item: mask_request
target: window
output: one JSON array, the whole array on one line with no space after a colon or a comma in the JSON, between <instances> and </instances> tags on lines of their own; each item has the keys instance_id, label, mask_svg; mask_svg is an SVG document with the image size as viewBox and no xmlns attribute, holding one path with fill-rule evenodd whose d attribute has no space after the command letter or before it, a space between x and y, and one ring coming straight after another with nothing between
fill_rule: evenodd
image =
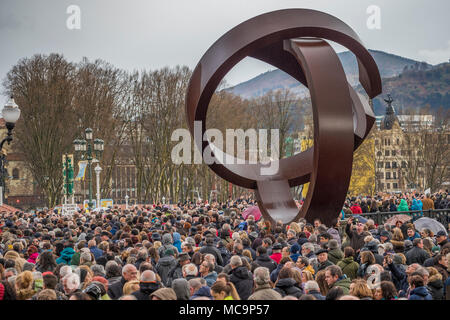
<instances>
[{"instance_id":1,"label":"window","mask_svg":"<svg viewBox=\"0 0 450 320\"><path fill-rule=\"evenodd\" d=\"M393 161L395 162L392 162L392 168L397 168L397 162Z\"/></svg>"},{"instance_id":2,"label":"window","mask_svg":"<svg viewBox=\"0 0 450 320\"><path fill-rule=\"evenodd\" d=\"M18 180L19 178L19 170L18 168L14 168L12 172L12 175L14 180Z\"/></svg>"},{"instance_id":3,"label":"window","mask_svg":"<svg viewBox=\"0 0 450 320\"><path fill-rule=\"evenodd\" d=\"M385 164L385 168L390 168L390 162L386 162Z\"/></svg>"},{"instance_id":4,"label":"window","mask_svg":"<svg viewBox=\"0 0 450 320\"><path fill-rule=\"evenodd\" d=\"M391 175L390 172L386 172L386 179L391 179Z\"/></svg>"},{"instance_id":5,"label":"window","mask_svg":"<svg viewBox=\"0 0 450 320\"><path fill-rule=\"evenodd\" d=\"M389 150L385 150L385 156L389 156Z\"/></svg>"},{"instance_id":6,"label":"window","mask_svg":"<svg viewBox=\"0 0 450 320\"><path fill-rule=\"evenodd\" d=\"M398 184L397 183L393 183L393 187L394 189L398 189Z\"/></svg>"},{"instance_id":7,"label":"window","mask_svg":"<svg viewBox=\"0 0 450 320\"><path fill-rule=\"evenodd\" d=\"M396 141L397 145L401 144L400 143L400 139L397 138Z\"/></svg>"},{"instance_id":8,"label":"window","mask_svg":"<svg viewBox=\"0 0 450 320\"><path fill-rule=\"evenodd\" d=\"M384 164L383 162L378 162L378 168L383 168Z\"/></svg>"},{"instance_id":9,"label":"window","mask_svg":"<svg viewBox=\"0 0 450 320\"><path fill-rule=\"evenodd\" d=\"M381 157L382 156L382 152L380 151L378 151L377 154L378 157Z\"/></svg>"},{"instance_id":10,"label":"window","mask_svg":"<svg viewBox=\"0 0 450 320\"><path fill-rule=\"evenodd\" d=\"M407 165L406 161L402 161L401 163L401 167L403 168L407 168Z\"/></svg>"},{"instance_id":11,"label":"window","mask_svg":"<svg viewBox=\"0 0 450 320\"><path fill-rule=\"evenodd\" d=\"M393 179L394 179L398 178L396 176L396 172L393 172Z\"/></svg>"},{"instance_id":12,"label":"window","mask_svg":"<svg viewBox=\"0 0 450 320\"><path fill-rule=\"evenodd\" d=\"M390 189L390 183L387 183L386 185L386 189Z\"/></svg>"},{"instance_id":13,"label":"window","mask_svg":"<svg viewBox=\"0 0 450 320\"><path fill-rule=\"evenodd\" d=\"M392 156L396 156L396 151L394 150L392 150L391 154Z\"/></svg>"}]
</instances>

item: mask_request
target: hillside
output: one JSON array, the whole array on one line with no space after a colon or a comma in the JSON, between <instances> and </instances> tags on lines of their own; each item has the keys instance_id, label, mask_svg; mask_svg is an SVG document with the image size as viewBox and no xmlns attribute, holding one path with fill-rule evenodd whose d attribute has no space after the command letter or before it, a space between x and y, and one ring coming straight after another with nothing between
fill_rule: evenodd
<instances>
[{"instance_id":1,"label":"hillside","mask_svg":"<svg viewBox=\"0 0 450 320\"><path fill-rule=\"evenodd\" d=\"M427 70L407 70L399 75L391 78L383 79L383 95L379 96L374 99L374 110L376 114L384 114L385 108L385 104L382 99L386 94L390 93L394 99L394 103L397 113L401 113L405 110L410 109L418 109L427 105L435 110L441 107L450 108L450 63L444 63ZM364 91L359 85L358 90Z\"/></svg>"},{"instance_id":2,"label":"hillside","mask_svg":"<svg viewBox=\"0 0 450 320\"><path fill-rule=\"evenodd\" d=\"M253 98L263 95L269 91L278 89L287 88L303 97L307 96L307 89L294 79L282 71L277 69L262 74L254 78L230 88L225 89L245 98ZM431 69L431 65L421 62L380 51L374 50L369 50L378 66L382 78L391 78L397 76L406 70L413 72ZM349 83L353 86L359 85L358 78L358 72L356 59L353 53L346 51L338 54L347 76ZM390 84L394 87L396 85Z\"/></svg>"}]
</instances>

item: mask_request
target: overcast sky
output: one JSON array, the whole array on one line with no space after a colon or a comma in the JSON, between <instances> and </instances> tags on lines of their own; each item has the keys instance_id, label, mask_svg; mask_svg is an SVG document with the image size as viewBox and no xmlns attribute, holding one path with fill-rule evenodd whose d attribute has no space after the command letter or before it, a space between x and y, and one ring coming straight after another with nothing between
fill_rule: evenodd
<instances>
[{"instance_id":1,"label":"overcast sky","mask_svg":"<svg viewBox=\"0 0 450 320\"><path fill-rule=\"evenodd\" d=\"M323 11L336 16L348 24L356 31L367 47L434 64L446 61L450 58L450 20L448 16L450 9L450 1L446 0L159 0L0 0L0 79L3 80L6 74L19 59L39 53L62 53L68 60L79 62L84 55L92 60L100 58L126 70L158 69L165 66L186 65L193 68L209 46L232 27L256 15L275 10L289 8L309 8ZM248 58L233 69L226 77L227 82L233 85L249 79L272 68L265 64ZM66 23L70 15L65 12L70 5L78 5L81 11L81 29L68 30ZM369 29L366 24L370 15L366 11L371 4L380 7L380 29ZM1 95L0 103L7 99Z\"/></svg>"}]
</instances>

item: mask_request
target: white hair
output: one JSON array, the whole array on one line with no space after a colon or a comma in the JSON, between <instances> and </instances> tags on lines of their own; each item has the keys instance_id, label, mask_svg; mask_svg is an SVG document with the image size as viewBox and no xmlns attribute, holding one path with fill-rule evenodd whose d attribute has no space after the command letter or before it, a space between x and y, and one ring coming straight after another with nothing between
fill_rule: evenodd
<instances>
[{"instance_id":1,"label":"white hair","mask_svg":"<svg viewBox=\"0 0 450 320\"><path fill-rule=\"evenodd\" d=\"M254 280L257 285L263 285L269 283L270 279L270 273L268 268L264 267L257 267L254 271Z\"/></svg>"},{"instance_id":2,"label":"white hair","mask_svg":"<svg viewBox=\"0 0 450 320\"><path fill-rule=\"evenodd\" d=\"M72 292L73 291L79 288L80 284L80 277L75 273L70 273L63 278L63 281L65 281L65 287Z\"/></svg>"},{"instance_id":3,"label":"white hair","mask_svg":"<svg viewBox=\"0 0 450 320\"><path fill-rule=\"evenodd\" d=\"M235 255L231 257L230 261L230 265L235 267L242 266L242 261L240 257L236 255Z\"/></svg>"},{"instance_id":4,"label":"white hair","mask_svg":"<svg viewBox=\"0 0 450 320\"><path fill-rule=\"evenodd\" d=\"M310 280L306 282L304 288L306 292L309 292L313 290L320 291L319 287L317 282L312 280Z\"/></svg>"},{"instance_id":5,"label":"white hair","mask_svg":"<svg viewBox=\"0 0 450 320\"><path fill-rule=\"evenodd\" d=\"M183 270L186 275L187 276L196 276L198 274L198 270L196 265L192 263L188 263L190 264L187 264L182 267L182 272Z\"/></svg>"},{"instance_id":6,"label":"white hair","mask_svg":"<svg viewBox=\"0 0 450 320\"><path fill-rule=\"evenodd\" d=\"M70 266L66 265L65 265L61 267L60 272L60 277L61 279L68 275L72 273L72 268Z\"/></svg>"}]
</instances>

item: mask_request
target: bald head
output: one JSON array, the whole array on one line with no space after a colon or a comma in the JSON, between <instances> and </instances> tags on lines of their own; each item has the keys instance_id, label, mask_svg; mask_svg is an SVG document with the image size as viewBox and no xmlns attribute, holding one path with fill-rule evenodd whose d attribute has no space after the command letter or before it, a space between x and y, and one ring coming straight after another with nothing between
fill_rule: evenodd
<instances>
[{"instance_id":1,"label":"bald head","mask_svg":"<svg viewBox=\"0 0 450 320\"><path fill-rule=\"evenodd\" d=\"M141 274L140 281L143 282L155 282L156 280L156 276L154 272L150 270L146 270Z\"/></svg>"}]
</instances>

